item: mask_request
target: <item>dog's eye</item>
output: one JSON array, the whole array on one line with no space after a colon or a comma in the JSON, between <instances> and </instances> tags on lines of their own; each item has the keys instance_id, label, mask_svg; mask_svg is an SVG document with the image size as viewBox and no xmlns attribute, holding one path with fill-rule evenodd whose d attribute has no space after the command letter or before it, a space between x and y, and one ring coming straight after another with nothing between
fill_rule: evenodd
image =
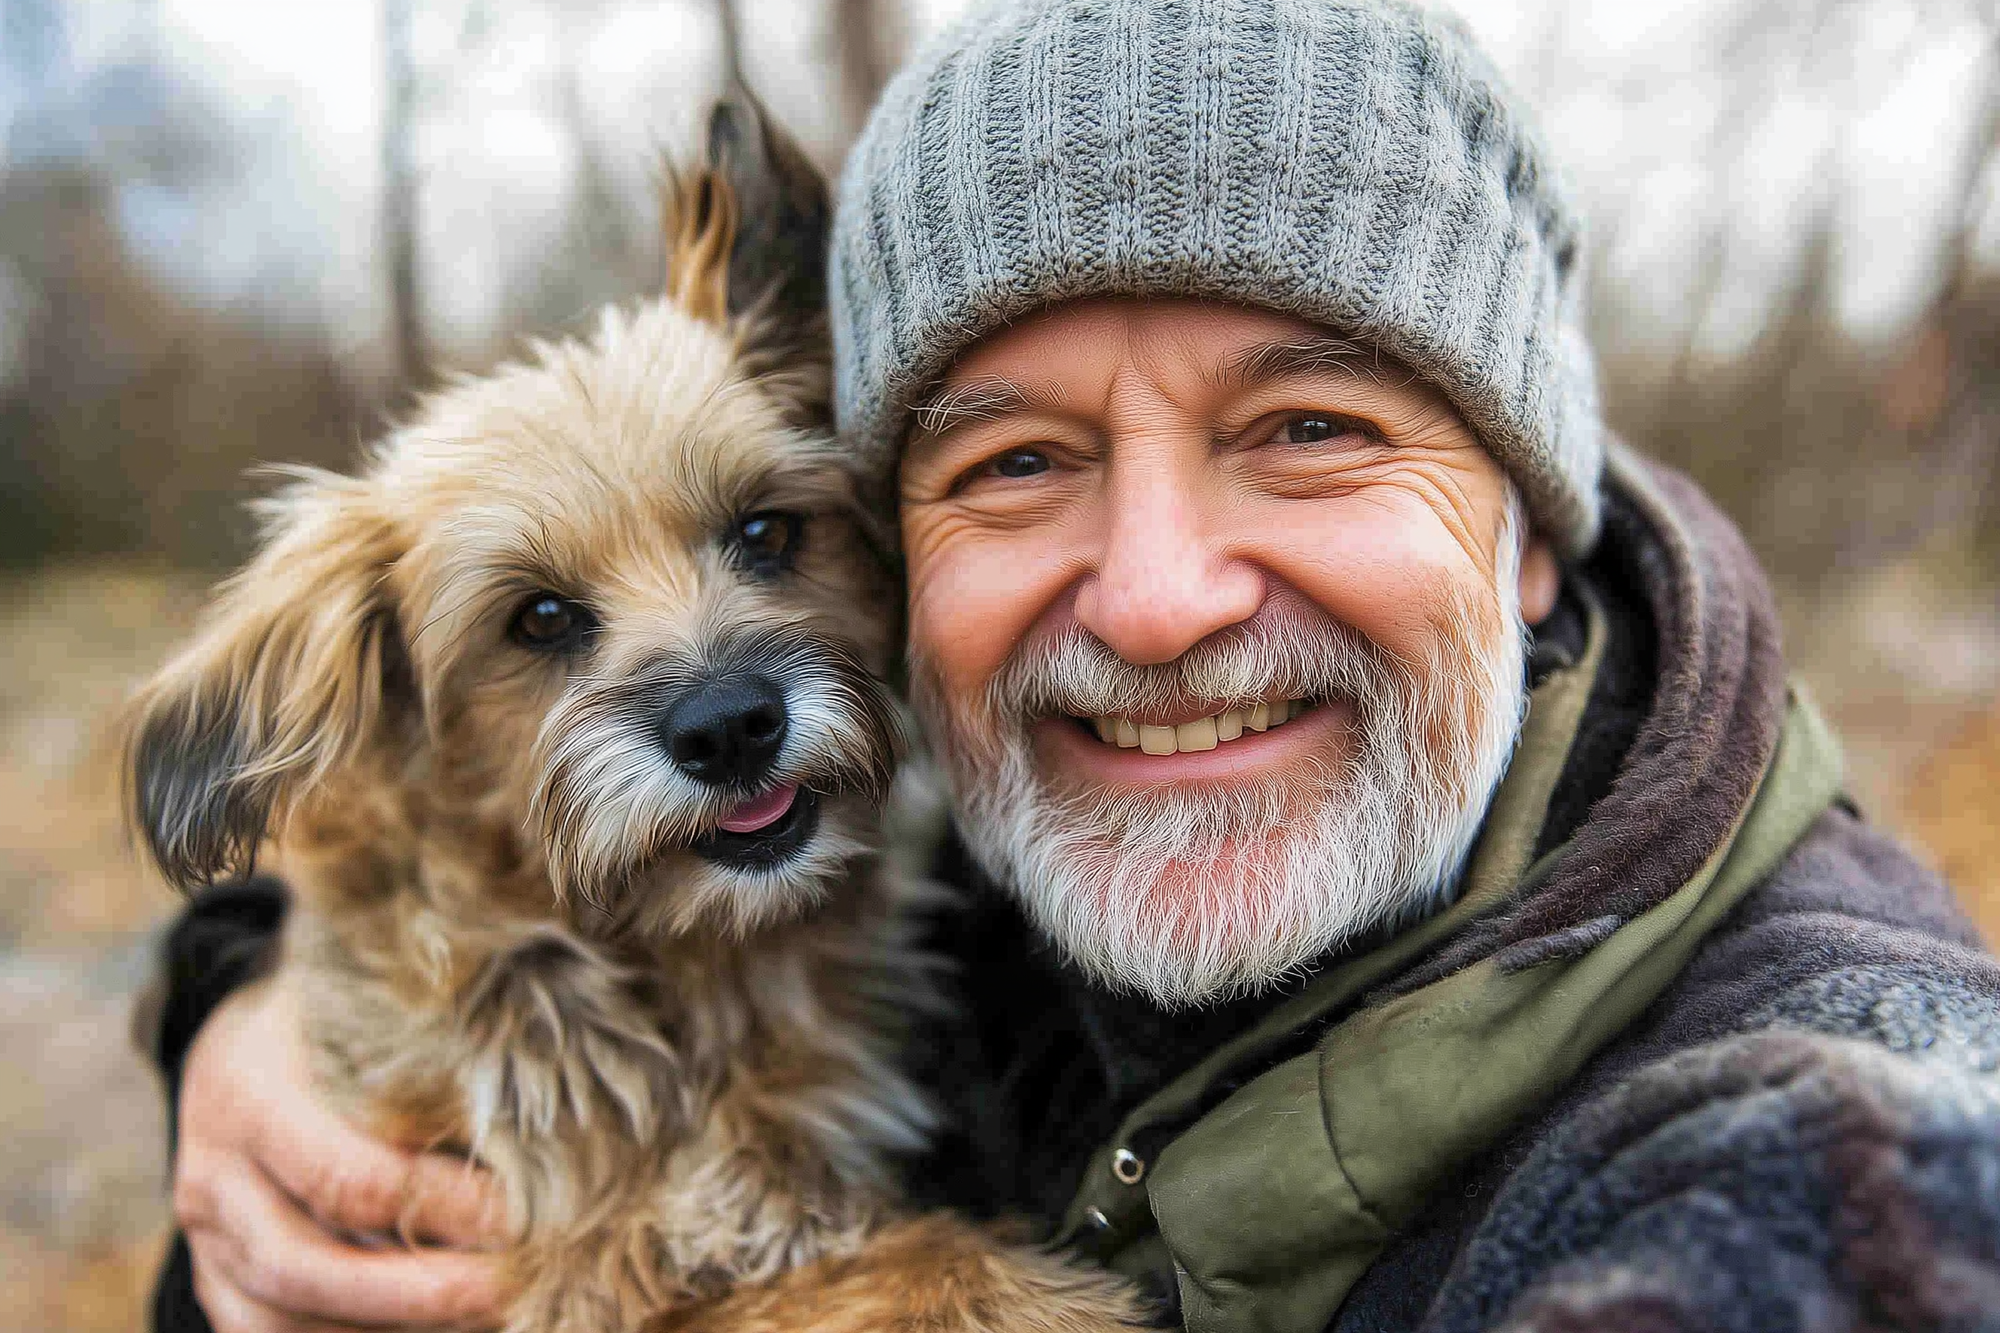
<instances>
[{"instance_id":1,"label":"dog's eye","mask_svg":"<svg viewBox=\"0 0 2000 1333\"><path fill-rule=\"evenodd\" d=\"M767 578L792 567L802 537L803 521L800 515L788 511L766 510L739 517L732 530L729 543L740 566L755 575Z\"/></svg>"},{"instance_id":2,"label":"dog's eye","mask_svg":"<svg viewBox=\"0 0 2000 1333\"><path fill-rule=\"evenodd\" d=\"M595 620L587 609L577 602L546 591L533 593L521 606L510 625L510 637L524 646L541 649L569 647L579 643L585 633L595 626Z\"/></svg>"}]
</instances>

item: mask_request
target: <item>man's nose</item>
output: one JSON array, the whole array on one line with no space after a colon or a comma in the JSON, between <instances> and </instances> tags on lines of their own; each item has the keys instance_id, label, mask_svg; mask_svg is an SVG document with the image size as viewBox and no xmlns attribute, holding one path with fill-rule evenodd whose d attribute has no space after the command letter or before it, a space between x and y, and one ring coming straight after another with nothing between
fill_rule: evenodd
<instances>
[{"instance_id":1,"label":"man's nose","mask_svg":"<svg viewBox=\"0 0 2000 1333\"><path fill-rule=\"evenodd\" d=\"M1230 553L1219 539L1199 477L1185 477L1169 469L1132 468L1109 479L1103 546L1094 569L1078 587L1074 610L1080 624L1130 664L1143 665L1173 661L1206 636L1254 616L1266 594L1265 578L1257 568Z\"/></svg>"}]
</instances>

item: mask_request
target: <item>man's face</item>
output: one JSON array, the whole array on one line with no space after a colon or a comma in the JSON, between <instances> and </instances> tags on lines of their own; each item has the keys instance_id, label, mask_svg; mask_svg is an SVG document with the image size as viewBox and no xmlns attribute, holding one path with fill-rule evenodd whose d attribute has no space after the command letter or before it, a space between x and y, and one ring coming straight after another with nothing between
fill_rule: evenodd
<instances>
[{"instance_id":1,"label":"man's face","mask_svg":"<svg viewBox=\"0 0 2000 1333\"><path fill-rule=\"evenodd\" d=\"M1283 315L1184 301L1091 301L1062 306L986 340L962 356L918 412L901 468L901 525L909 572L910 650L917 705L942 753L969 846L990 873L1016 890L1045 930L1093 973L1172 1005L1261 987L1369 926L1431 906L1456 876L1510 752L1523 704L1523 620L1540 620L1555 601L1555 564L1545 544L1526 537L1510 483L1440 394L1402 369Z\"/></svg>"}]
</instances>

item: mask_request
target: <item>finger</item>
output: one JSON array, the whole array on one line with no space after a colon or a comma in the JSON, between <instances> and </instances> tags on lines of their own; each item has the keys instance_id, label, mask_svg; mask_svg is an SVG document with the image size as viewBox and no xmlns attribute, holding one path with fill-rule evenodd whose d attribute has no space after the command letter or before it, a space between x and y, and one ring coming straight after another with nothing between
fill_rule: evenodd
<instances>
[{"instance_id":1,"label":"finger","mask_svg":"<svg viewBox=\"0 0 2000 1333\"><path fill-rule=\"evenodd\" d=\"M254 1301L287 1313L360 1324L444 1324L490 1320L502 1301L504 1287L499 1261L493 1257L443 1249L371 1251L340 1243L303 1212L270 1181L249 1170L231 1170L214 1181L212 1191L218 1217L229 1219L228 1243L214 1249L221 1275Z\"/></svg>"},{"instance_id":2,"label":"finger","mask_svg":"<svg viewBox=\"0 0 2000 1333\"><path fill-rule=\"evenodd\" d=\"M405 1192L405 1210L399 1224L407 1234L421 1240L467 1249L495 1250L506 1247L513 1238L503 1191L492 1173L469 1160L437 1153L407 1155L409 1174Z\"/></svg>"},{"instance_id":3,"label":"finger","mask_svg":"<svg viewBox=\"0 0 2000 1333\"><path fill-rule=\"evenodd\" d=\"M190 1246L194 1254L194 1290L196 1298L214 1333L352 1333L354 1325L343 1326L314 1318L286 1315L253 1300L228 1282L215 1276L216 1265L202 1261L201 1248L190 1236Z\"/></svg>"},{"instance_id":4,"label":"finger","mask_svg":"<svg viewBox=\"0 0 2000 1333\"><path fill-rule=\"evenodd\" d=\"M259 1163L288 1191L323 1221L354 1232L402 1232L416 1238L469 1248L500 1248L509 1240L504 1197L489 1173L464 1159L431 1153L409 1153L369 1136L314 1099L287 1108L287 1116L267 1119L256 1150Z\"/></svg>"},{"instance_id":5,"label":"finger","mask_svg":"<svg viewBox=\"0 0 2000 1333\"><path fill-rule=\"evenodd\" d=\"M211 1278L198 1266L195 1276L195 1291L197 1300L215 1333L279 1333L283 1326L275 1312L250 1300L227 1282Z\"/></svg>"},{"instance_id":6,"label":"finger","mask_svg":"<svg viewBox=\"0 0 2000 1333\"><path fill-rule=\"evenodd\" d=\"M334 1227L357 1233L399 1232L412 1238L470 1248L501 1248L511 1239L504 1196L491 1175L459 1158L408 1152L359 1130L318 1099L292 990L280 986L268 991L258 1003L230 1011L234 996L211 1021L199 1042L232 1022L251 1031L233 1040L265 1063L267 1075L250 1095L258 1110L248 1117L244 1148L256 1158L259 1166L318 1217Z\"/></svg>"}]
</instances>

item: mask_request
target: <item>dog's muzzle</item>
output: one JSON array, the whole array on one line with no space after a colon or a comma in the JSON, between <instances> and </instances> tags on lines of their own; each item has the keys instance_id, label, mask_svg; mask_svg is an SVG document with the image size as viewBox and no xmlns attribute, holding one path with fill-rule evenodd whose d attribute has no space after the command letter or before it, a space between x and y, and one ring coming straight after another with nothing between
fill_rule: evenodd
<instances>
[{"instance_id":1,"label":"dog's muzzle","mask_svg":"<svg viewBox=\"0 0 2000 1333\"><path fill-rule=\"evenodd\" d=\"M665 855L684 850L724 868L766 874L806 863L830 820L852 821L848 797L877 803L886 796L901 746L900 718L884 685L842 644L790 633L761 633L711 641L698 653L666 654L620 678L585 681L561 702L545 724L536 811L559 881L598 894Z\"/></svg>"},{"instance_id":2,"label":"dog's muzzle","mask_svg":"<svg viewBox=\"0 0 2000 1333\"><path fill-rule=\"evenodd\" d=\"M784 691L766 676L748 673L701 683L660 712L657 733L675 767L688 777L707 786L760 793L724 817L715 831L691 844L690 851L719 864L743 870L766 868L788 861L810 841L818 825L818 795L792 781L769 787L790 730L790 716Z\"/></svg>"},{"instance_id":3,"label":"dog's muzzle","mask_svg":"<svg viewBox=\"0 0 2000 1333\"><path fill-rule=\"evenodd\" d=\"M704 682L662 711L658 724L660 736L674 765L687 776L706 785L754 790L769 777L782 751L790 725L785 693L769 679L755 674Z\"/></svg>"}]
</instances>

